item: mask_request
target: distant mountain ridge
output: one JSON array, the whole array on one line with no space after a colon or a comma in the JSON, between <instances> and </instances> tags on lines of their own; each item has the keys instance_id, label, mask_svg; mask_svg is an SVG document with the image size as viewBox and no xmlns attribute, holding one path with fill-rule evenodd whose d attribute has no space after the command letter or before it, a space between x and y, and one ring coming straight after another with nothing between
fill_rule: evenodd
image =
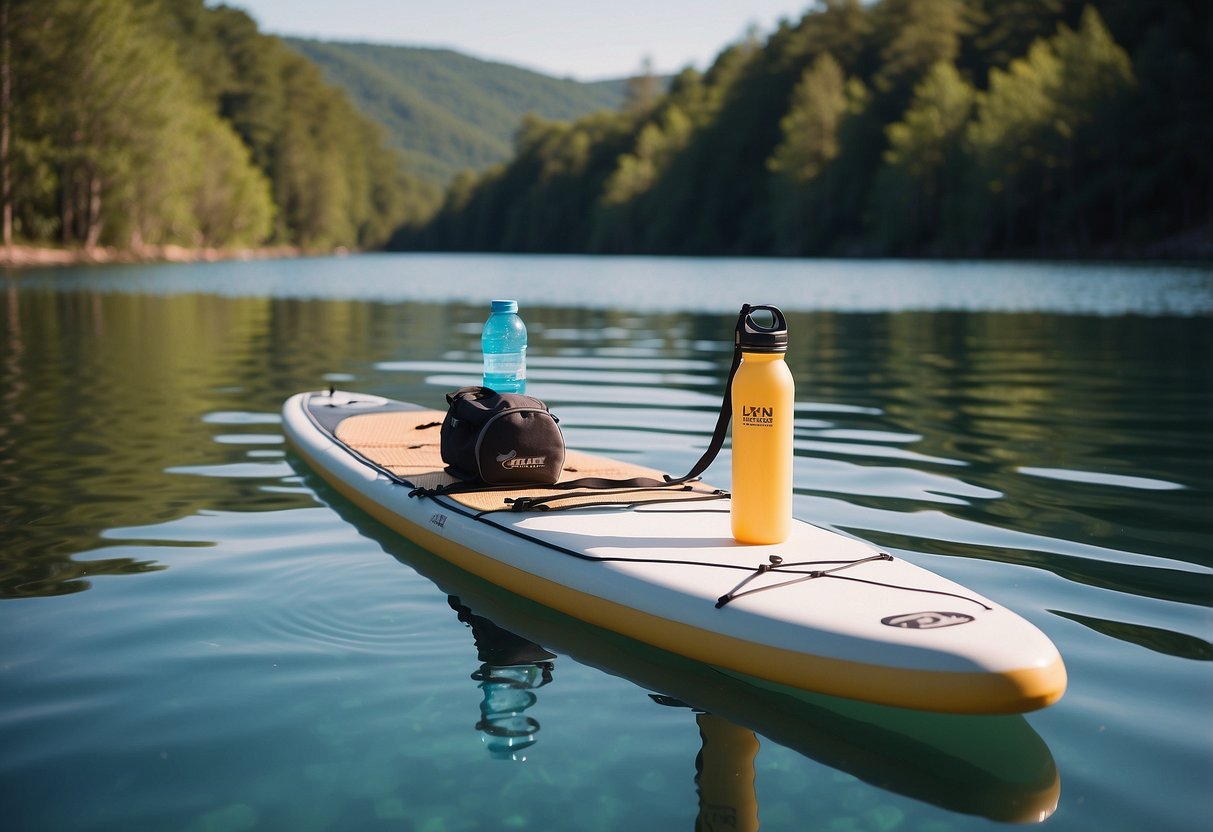
<instances>
[{"instance_id":1,"label":"distant mountain ridge","mask_svg":"<svg viewBox=\"0 0 1213 832\"><path fill-rule=\"evenodd\" d=\"M283 37L285 44L320 66L327 81L341 88L364 114L384 126L389 144L403 150L411 171L428 180L443 185L464 168L479 171L513 156L513 137L524 115L530 112L547 119L571 120L595 111L619 109L626 97L626 79L590 83L552 77L511 65L481 60L451 50Z\"/></svg>"}]
</instances>

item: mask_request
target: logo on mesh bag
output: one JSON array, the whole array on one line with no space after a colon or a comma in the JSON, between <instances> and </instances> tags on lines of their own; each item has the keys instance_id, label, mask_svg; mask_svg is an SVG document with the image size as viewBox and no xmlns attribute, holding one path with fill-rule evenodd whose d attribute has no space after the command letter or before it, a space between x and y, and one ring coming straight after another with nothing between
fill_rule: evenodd
<instances>
[{"instance_id":1,"label":"logo on mesh bag","mask_svg":"<svg viewBox=\"0 0 1213 832\"><path fill-rule=\"evenodd\" d=\"M542 468L546 467L546 456L518 456L516 450L511 450L505 453L496 455L496 460L503 467L509 469L527 469Z\"/></svg>"}]
</instances>

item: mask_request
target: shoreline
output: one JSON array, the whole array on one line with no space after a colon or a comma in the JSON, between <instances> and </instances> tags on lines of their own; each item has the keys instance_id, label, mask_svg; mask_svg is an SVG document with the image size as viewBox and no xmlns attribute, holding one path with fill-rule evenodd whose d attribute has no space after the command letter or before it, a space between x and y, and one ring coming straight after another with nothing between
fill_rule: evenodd
<instances>
[{"instance_id":1,"label":"shoreline","mask_svg":"<svg viewBox=\"0 0 1213 832\"><path fill-rule=\"evenodd\" d=\"M344 256L363 252L343 247L321 250L307 250L294 245L224 248L211 247L195 248L177 245L146 246L139 249L119 249L114 247L70 248L18 244L10 246L0 245L0 270L87 265L172 263L194 263L280 259L295 259L311 256ZM1213 229L1199 229L1147 244L1127 246L1106 246L1080 251L1076 249L1027 251L979 256L950 254L907 254L895 259L920 260L1057 260L1074 262L1129 261L1168 263L1213 263ZM508 254L500 251L448 249L408 249L383 250L392 253ZM668 256L749 257L783 259L781 255L771 253L744 255L672 255L661 253L648 253L637 256L663 257ZM860 260L889 258L856 252L849 255L833 255L839 259ZM611 252L594 252L595 256L630 256ZM527 252L531 254L570 254L574 252Z\"/></svg>"},{"instance_id":2,"label":"shoreline","mask_svg":"<svg viewBox=\"0 0 1213 832\"><path fill-rule=\"evenodd\" d=\"M0 246L0 268L8 269L84 265L151 263L186 263L297 258L305 254L299 247L290 245L226 249L210 247L196 248L175 245L147 246L137 250L119 249L111 247L79 248L64 248L26 245Z\"/></svg>"}]
</instances>

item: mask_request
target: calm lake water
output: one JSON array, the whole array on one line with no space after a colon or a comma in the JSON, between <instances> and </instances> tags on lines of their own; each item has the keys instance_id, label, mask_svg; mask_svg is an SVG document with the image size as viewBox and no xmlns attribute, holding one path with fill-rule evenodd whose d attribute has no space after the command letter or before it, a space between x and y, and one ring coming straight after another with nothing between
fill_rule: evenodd
<instances>
[{"instance_id":1,"label":"calm lake water","mask_svg":"<svg viewBox=\"0 0 1213 832\"><path fill-rule=\"evenodd\" d=\"M1040 820L1053 830L1200 830L1213 818L1213 269L1161 266L379 255L338 259L21 271L0 276L0 828L24 830L710 830L972 830ZM796 516L863 537L1014 608L1053 638L1067 661L1071 687L1059 705L1020 718L931 717L818 697L793 700L563 618L460 574L366 518L308 473L284 446L278 412L285 397L329 384L439 406L444 392L479 378L478 334L490 297L518 297L530 330L530 390L560 415L570 445L681 472L697 459L713 427L740 302L777 303L788 313L797 397ZM728 485L728 448L706 478Z\"/></svg>"}]
</instances>

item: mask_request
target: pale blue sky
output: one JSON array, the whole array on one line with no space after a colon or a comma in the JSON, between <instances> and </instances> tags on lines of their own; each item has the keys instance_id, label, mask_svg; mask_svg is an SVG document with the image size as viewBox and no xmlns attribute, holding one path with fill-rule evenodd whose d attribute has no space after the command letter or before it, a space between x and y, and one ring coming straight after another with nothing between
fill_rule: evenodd
<instances>
[{"instance_id":1,"label":"pale blue sky","mask_svg":"<svg viewBox=\"0 0 1213 832\"><path fill-rule=\"evenodd\" d=\"M271 0L221 0L251 13L266 33L408 45L448 47L478 57L524 66L560 77L594 80L634 75L648 55L659 73L672 73L690 64L704 70L725 46L742 38L752 24L765 37L782 17L797 20L813 0L615 0L611 2L580 3L575 0Z\"/></svg>"}]
</instances>

